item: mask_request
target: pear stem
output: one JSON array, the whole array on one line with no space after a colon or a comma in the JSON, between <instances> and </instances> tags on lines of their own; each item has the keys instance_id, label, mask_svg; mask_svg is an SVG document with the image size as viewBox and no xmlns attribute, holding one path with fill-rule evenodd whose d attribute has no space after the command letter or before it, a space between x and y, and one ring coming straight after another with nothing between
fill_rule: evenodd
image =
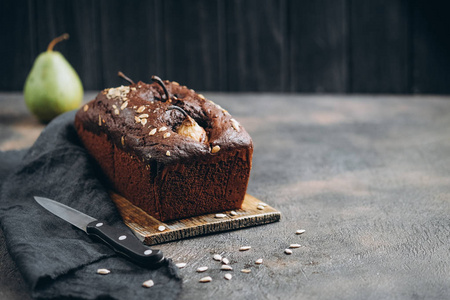
<instances>
[{"instance_id":1,"label":"pear stem","mask_svg":"<svg viewBox=\"0 0 450 300\"><path fill-rule=\"evenodd\" d=\"M69 34L65 33L64 34L60 36L55 38L50 42L48 46L47 51L53 51L54 46L58 43L64 40L65 40L69 39Z\"/></svg>"},{"instance_id":2,"label":"pear stem","mask_svg":"<svg viewBox=\"0 0 450 300\"><path fill-rule=\"evenodd\" d=\"M129 82L131 84L135 84L133 80L128 77L123 73L120 71L118 72L118 76Z\"/></svg>"},{"instance_id":3,"label":"pear stem","mask_svg":"<svg viewBox=\"0 0 450 300\"><path fill-rule=\"evenodd\" d=\"M163 101L163 102L167 101L170 97L166 87L164 83L158 76L154 75L150 78L155 82L157 83L163 88L165 95L165 101Z\"/></svg>"}]
</instances>

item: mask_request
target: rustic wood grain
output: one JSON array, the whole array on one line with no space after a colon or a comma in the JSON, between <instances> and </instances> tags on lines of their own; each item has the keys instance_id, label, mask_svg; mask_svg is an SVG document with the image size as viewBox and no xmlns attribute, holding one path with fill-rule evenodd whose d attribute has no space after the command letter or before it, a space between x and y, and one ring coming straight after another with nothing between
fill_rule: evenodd
<instances>
[{"instance_id":1,"label":"rustic wood grain","mask_svg":"<svg viewBox=\"0 0 450 300\"><path fill-rule=\"evenodd\" d=\"M221 80L225 71L220 63L220 43L218 9L218 1L205 1L201 0L189 1L181 1L171 0L169 1L163 1L164 5L164 22L161 29L163 33L161 42L164 46L165 54L166 77L171 79L196 90L219 90Z\"/></svg>"},{"instance_id":2,"label":"rustic wood grain","mask_svg":"<svg viewBox=\"0 0 450 300\"><path fill-rule=\"evenodd\" d=\"M225 108L243 125L253 138L255 150L248 193L271 205L284 215L280 222L160 244L158 248L177 263L186 262L187 266L179 271L183 279L182 299L446 299L450 293L450 266L448 241L450 236L450 141L448 129L450 125L450 97L426 96L320 96L265 94L224 94L204 93L207 97ZM18 299L23 293L23 283L15 281L20 275L0 246L0 291L7 291L2 299ZM8 103L9 111L0 110L0 121L6 119L11 123L0 122L0 127L14 133L13 118L4 117L14 110L15 98L0 92L0 103ZM233 280L226 281L218 263L211 258L216 253L231 260ZM293 250L293 255L285 255L283 250L294 242L303 246ZM214 281L204 284L197 282L203 276L211 276ZM209 266L207 273L198 274L195 270L201 266ZM253 248L243 253L238 249L246 244ZM303 235L295 235L296 229L307 229ZM258 266L253 262L261 257L265 262ZM245 274L239 271L245 268L251 269L251 273ZM15 139L15 134L1 140Z\"/></svg>"},{"instance_id":3,"label":"rustic wood grain","mask_svg":"<svg viewBox=\"0 0 450 300\"><path fill-rule=\"evenodd\" d=\"M263 202L250 195L246 195L241 209L236 209L237 216L232 216L229 211L221 212L227 216L224 218L216 218L214 214L210 214L173 221L162 222L156 219L139 208L130 203L127 199L116 193L110 192L111 198L116 205L126 225L130 227L139 239L148 245L158 244L193 237L254 226L267 224L279 221L281 216L280 212L268 205L262 211L256 207ZM161 232L158 228L163 225L166 229Z\"/></svg>"},{"instance_id":4,"label":"rustic wood grain","mask_svg":"<svg viewBox=\"0 0 450 300\"><path fill-rule=\"evenodd\" d=\"M348 80L348 63L347 42L348 38L347 19L347 1L341 0L299 1L292 0L288 2L289 23L288 27L289 59L287 63L289 70L289 83L287 90L297 92L317 92L321 93L328 92L347 92Z\"/></svg>"},{"instance_id":5,"label":"rustic wood grain","mask_svg":"<svg viewBox=\"0 0 450 300\"><path fill-rule=\"evenodd\" d=\"M350 29L350 55L349 59L351 84L350 91L356 93L408 93L410 89L409 75L410 71L410 39L409 8L410 2L405 0L378 0L374 1L350 1Z\"/></svg>"},{"instance_id":6,"label":"rustic wood grain","mask_svg":"<svg viewBox=\"0 0 450 300\"><path fill-rule=\"evenodd\" d=\"M99 8L98 1L85 0L75 1L61 0L63 1L45 0L39 0L35 1L29 1L33 4L30 13L34 21L31 25L34 31L37 53L36 55L45 51L50 41L54 38L64 33L69 33L70 37L67 41L61 42L53 50L61 52L66 59L71 64L78 74L86 90L95 89L102 85L103 81L101 70L103 69L101 62L101 42L99 28Z\"/></svg>"},{"instance_id":7,"label":"rustic wood grain","mask_svg":"<svg viewBox=\"0 0 450 300\"><path fill-rule=\"evenodd\" d=\"M283 33L286 11L282 9L284 1L268 0L262 0L236 1L225 1L226 17L225 21L226 27L226 42L227 82L229 91L281 91L282 85L282 74L286 71L281 67L283 66L282 59L285 54L285 38Z\"/></svg>"},{"instance_id":8,"label":"rustic wood grain","mask_svg":"<svg viewBox=\"0 0 450 300\"><path fill-rule=\"evenodd\" d=\"M450 19L447 13L450 9L450 2L446 1L435 1L415 0L410 2L412 6L411 13L411 21L413 29L412 43L413 59L412 64L414 69L411 74L413 83L413 91L416 93L450 93L450 86L449 82L450 78L450 41L449 37Z\"/></svg>"},{"instance_id":9,"label":"rustic wood grain","mask_svg":"<svg viewBox=\"0 0 450 300\"><path fill-rule=\"evenodd\" d=\"M156 1L100 1L100 25L101 43L99 43L101 48L101 68L103 79L103 84L100 89L107 87L115 86L128 83L117 76L117 72L121 71L136 82L140 81L149 82L152 75L161 74L162 70L160 59L161 51L160 41L157 32L157 20Z\"/></svg>"}]
</instances>

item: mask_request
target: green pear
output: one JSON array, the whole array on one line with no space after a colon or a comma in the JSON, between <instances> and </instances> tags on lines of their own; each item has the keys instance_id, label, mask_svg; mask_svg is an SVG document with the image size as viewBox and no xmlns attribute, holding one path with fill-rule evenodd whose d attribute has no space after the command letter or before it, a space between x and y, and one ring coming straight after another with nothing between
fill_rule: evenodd
<instances>
[{"instance_id":1,"label":"green pear","mask_svg":"<svg viewBox=\"0 0 450 300\"><path fill-rule=\"evenodd\" d=\"M65 34L56 38L49 44L46 52L40 54L35 61L26 81L24 89L24 96L26 104L30 111L42 122L48 122L58 115L65 112L78 108L82 102L83 96L83 88L79 76L73 68L60 52L53 51L53 47L60 41L68 39L69 34Z\"/></svg>"}]
</instances>

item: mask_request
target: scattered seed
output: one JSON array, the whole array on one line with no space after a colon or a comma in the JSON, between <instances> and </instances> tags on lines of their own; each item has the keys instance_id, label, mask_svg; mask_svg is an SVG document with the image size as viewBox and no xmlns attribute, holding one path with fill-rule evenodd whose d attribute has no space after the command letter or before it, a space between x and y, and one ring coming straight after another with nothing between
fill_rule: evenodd
<instances>
[{"instance_id":1,"label":"scattered seed","mask_svg":"<svg viewBox=\"0 0 450 300\"><path fill-rule=\"evenodd\" d=\"M115 109L117 109L117 106L114 104L111 106Z\"/></svg>"},{"instance_id":2,"label":"scattered seed","mask_svg":"<svg viewBox=\"0 0 450 300\"><path fill-rule=\"evenodd\" d=\"M220 146L216 145L212 148L211 153L215 154L213 153L216 153L220 151Z\"/></svg>"},{"instance_id":3,"label":"scattered seed","mask_svg":"<svg viewBox=\"0 0 450 300\"><path fill-rule=\"evenodd\" d=\"M242 269L241 272L244 273L249 273L252 271L249 269Z\"/></svg>"},{"instance_id":4,"label":"scattered seed","mask_svg":"<svg viewBox=\"0 0 450 300\"><path fill-rule=\"evenodd\" d=\"M205 100L205 98L202 94L198 94L199 98Z\"/></svg>"},{"instance_id":5,"label":"scattered seed","mask_svg":"<svg viewBox=\"0 0 450 300\"><path fill-rule=\"evenodd\" d=\"M230 263L229 259L225 258L223 258L221 262L226 265L228 265Z\"/></svg>"},{"instance_id":6,"label":"scattered seed","mask_svg":"<svg viewBox=\"0 0 450 300\"><path fill-rule=\"evenodd\" d=\"M140 123L141 121L141 119L139 117L135 116L135 119L136 123Z\"/></svg>"},{"instance_id":7,"label":"scattered seed","mask_svg":"<svg viewBox=\"0 0 450 300\"><path fill-rule=\"evenodd\" d=\"M204 272L209 269L208 268L207 266L203 266L203 267L196 268L198 269L196 271L200 273L203 272Z\"/></svg>"},{"instance_id":8,"label":"scattered seed","mask_svg":"<svg viewBox=\"0 0 450 300\"><path fill-rule=\"evenodd\" d=\"M128 101L124 102L121 106L120 109L123 110L128 106Z\"/></svg>"},{"instance_id":9,"label":"scattered seed","mask_svg":"<svg viewBox=\"0 0 450 300\"><path fill-rule=\"evenodd\" d=\"M230 119L232 126L237 132L240 132L240 126L239 128L240 124L234 119Z\"/></svg>"},{"instance_id":10,"label":"scattered seed","mask_svg":"<svg viewBox=\"0 0 450 300\"><path fill-rule=\"evenodd\" d=\"M119 109L116 108L114 111L115 115L119 115L120 113Z\"/></svg>"},{"instance_id":11,"label":"scattered seed","mask_svg":"<svg viewBox=\"0 0 450 300\"><path fill-rule=\"evenodd\" d=\"M89 106L87 104L83 106L85 107L83 108L85 113L89 108Z\"/></svg>"},{"instance_id":12,"label":"scattered seed","mask_svg":"<svg viewBox=\"0 0 450 300\"><path fill-rule=\"evenodd\" d=\"M236 211L232 211L229 213L233 216L236 216L237 214L237 212Z\"/></svg>"},{"instance_id":13,"label":"scattered seed","mask_svg":"<svg viewBox=\"0 0 450 300\"><path fill-rule=\"evenodd\" d=\"M154 135L156 133L157 129L156 128L152 129L149 133L149 135Z\"/></svg>"},{"instance_id":14,"label":"scattered seed","mask_svg":"<svg viewBox=\"0 0 450 300\"><path fill-rule=\"evenodd\" d=\"M259 205L258 204L257 209L262 210L266 209L265 208L264 206Z\"/></svg>"},{"instance_id":15,"label":"scattered seed","mask_svg":"<svg viewBox=\"0 0 450 300\"><path fill-rule=\"evenodd\" d=\"M292 250L288 249L286 249L284 250L285 254L289 255L293 253Z\"/></svg>"},{"instance_id":16,"label":"scattered seed","mask_svg":"<svg viewBox=\"0 0 450 300\"><path fill-rule=\"evenodd\" d=\"M217 254L213 256L213 259L217 261L221 261L222 260L222 256L218 254Z\"/></svg>"},{"instance_id":17,"label":"scattered seed","mask_svg":"<svg viewBox=\"0 0 450 300\"><path fill-rule=\"evenodd\" d=\"M224 218L227 216L225 214L219 213L215 215L215 218Z\"/></svg>"},{"instance_id":18,"label":"scattered seed","mask_svg":"<svg viewBox=\"0 0 450 300\"><path fill-rule=\"evenodd\" d=\"M240 248L239 251L246 251L251 249L251 246L244 246Z\"/></svg>"},{"instance_id":19,"label":"scattered seed","mask_svg":"<svg viewBox=\"0 0 450 300\"><path fill-rule=\"evenodd\" d=\"M224 275L224 278L228 280L231 280L232 279L232 275L228 273Z\"/></svg>"},{"instance_id":20,"label":"scattered seed","mask_svg":"<svg viewBox=\"0 0 450 300\"><path fill-rule=\"evenodd\" d=\"M106 269L98 269L97 272L98 274L105 275L110 273L110 270Z\"/></svg>"},{"instance_id":21,"label":"scattered seed","mask_svg":"<svg viewBox=\"0 0 450 300\"><path fill-rule=\"evenodd\" d=\"M168 129L164 126L162 127L157 131L161 132L166 130Z\"/></svg>"},{"instance_id":22,"label":"scattered seed","mask_svg":"<svg viewBox=\"0 0 450 300\"><path fill-rule=\"evenodd\" d=\"M234 269L229 265L222 265L220 269L223 270L225 270L230 271Z\"/></svg>"},{"instance_id":23,"label":"scattered seed","mask_svg":"<svg viewBox=\"0 0 450 300\"><path fill-rule=\"evenodd\" d=\"M158 228L158 230L162 232L163 231L167 228L163 225L160 225Z\"/></svg>"},{"instance_id":24,"label":"scattered seed","mask_svg":"<svg viewBox=\"0 0 450 300\"><path fill-rule=\"evenodd\" d=\"M143 119L141 119L141 123L142 125L146 125L147 123L147 119L145 118Z\"/></svg>"},{"instance_id":25,"label":"scattered seed","mask_svg":"<svg viewBox=\"0 0 450 300\"><path fill-rule=\"evenodd\" d=\"M261 257L259 260L258 258L255 262L255 264L258 264L259 265L263 263L263 259Z\"/></svg>"},{"instance_id":26,"label":"scattered seed","mask_svg":"<svg viewBox=\"0 0 450 300\"><path fill-rule=\"evenodd\" d=\"M140 113L144 111L146 107L143 105L144 106L140 106L137 110L138 113Z\"/></svg>"},{"instance_id":27,"label":"scattered seed","mask_svg":"<svg viewBox=\"0 0 450 300\"><path fill-rule=\"evenodd\" d=\"M166 156L171 156L170 151L166 151Z\"/></svg>"},{"instance_id":28,"label":"scattered seed","mask_svg":"<svg viewBox=\"0 0 450 300\"><path fill-rule=\"evenodd\" d=\"M301 230L297 230L296 233L298 235L302 234L306 231L303 229L299 229Z\"/></svg>"},{"instance_id":29,"label":"scattered seed","mask_svg":"<svg viewBox=\"0 0 450 300\"><path fill-rule=\"evenodd\" d=\"M209 276L205 277L204 277L199 280L199 282L204 283L211 282L212 280L213 279Z\"/></svg>"},{"instance_id":30,"label":"scattered seed","mask_svg":"<svg viewBox=\"0 0 450 300\"><path fill-rule=\"evenodd\" d=\"M152 287L153 285L154 287L154 283L153 280L148 280L144 282L143 282L142 286L148 288Z\"/></svg>"},{"instance_id":31,"label":"scattered seed","mask_svg":"<svg viewBox=\"0 0 450 300\"><path fill-rule=\"evenodd\" d=\"M100 127L102 124L101 120L102 122L101 117L99 114L99 122L98 123Z\"/></svg>"},{"instance_id":32,"label":"scattered seed","mask_svg":"<svg viewBox=\"0 0 450 300\"><path fill-rule=\"evenodd\" d=\"M299 244L292 244L288 247L291 248L299 248L302 246Z\"/></svg>"},{"instance_id":33,"label":"scattered seed","mask_svg":"<svg viewBox=\"0 0 450 300\"><path fill-rule=\"evenodd\" d=\"M167 138L170 137L171 133L170 135L170 132L166 132L163 136L163 138Z\"/></svg>"},{"instance_id":34,"label":"scattered seed","mask_svg":"<svg viewBox=\"0 0 450 300\"><path fill-rule=\"evenodd\" d=\"M147 114L142 114L138 116L140 117L139 118L143 119L141 118L147 118L150 116Z\"/></svg>"},{"instance_id":35,"label":"scattered seed","mask_svg":"<svg viewBox=\"0 0 450 300\"><path fill-rule=\"evenodd\" d=\"M176 265L179 269L183 268L188 264L184 263L177 263Z\"/></svg>"}]
</instances>

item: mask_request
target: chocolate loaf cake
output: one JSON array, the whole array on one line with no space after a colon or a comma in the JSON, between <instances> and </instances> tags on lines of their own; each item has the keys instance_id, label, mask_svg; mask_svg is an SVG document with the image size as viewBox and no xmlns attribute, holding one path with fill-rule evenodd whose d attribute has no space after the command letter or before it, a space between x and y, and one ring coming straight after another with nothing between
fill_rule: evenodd
<instances>
[{"instance_id":1,"label":"chocolate loaf cake","mask_svg":"<svg viewBox=\"0 0 450 300\"><path fill-rule=\"evenodd\" d=\"M106 89L99 93L96 98L80 109L76 114L75 125L79 136L86 149L98 163L111 187L134 204L159 220L164 221L240 208L244 199L251 169L253 146L251 138L242 126L224 109L184 86L168 81L158 81L151 84L140 82L128 86Z\"/></svg>"}]
</instances>

